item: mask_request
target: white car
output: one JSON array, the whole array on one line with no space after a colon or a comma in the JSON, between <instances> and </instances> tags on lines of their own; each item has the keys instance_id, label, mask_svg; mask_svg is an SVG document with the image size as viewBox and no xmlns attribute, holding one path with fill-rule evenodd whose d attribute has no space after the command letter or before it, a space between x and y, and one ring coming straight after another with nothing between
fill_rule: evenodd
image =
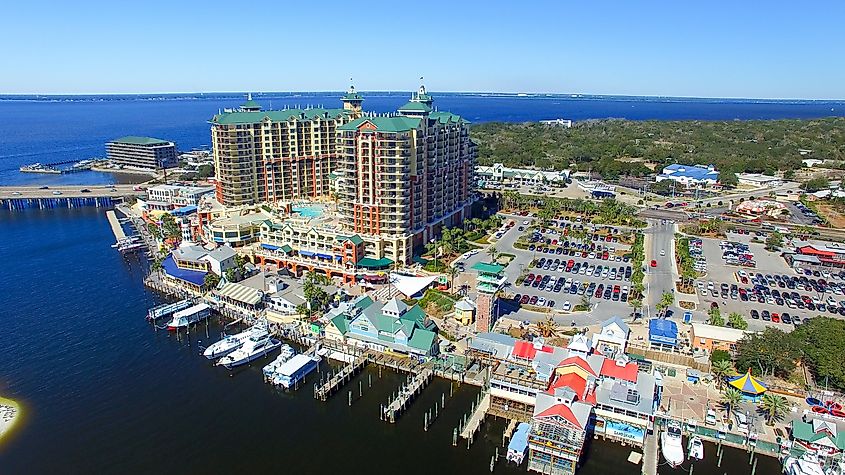
<instances>
[{"instance_id":1,"label":"white car","mask_svg":"<svg viewBox=\"0 0 845 475\"><path fill-rule=\"evenodd\" d=\"M705 288L705 284L704 281L698 281L697 286L700 290L701 289Z\"/></svg>"},{"instance_id":2,"label":"white car","mask_svg":"<svg viewBox=\"0 0 845 475\"><path fill-rule=\"evenodd\" d=\"M660 256L665 256L665 250L661 249L660 254Z\"/></svg>"},{"instance_id":3,"label":"white car","mask_svg":"<svg viewBox=\"0 0 845 475\"><path fill-rule=\"evenodd\" d=\"M539 297L536 304L537 306L541 306L541 307L546 305L546 299L543 297Z\"/></svg>"},{"instance_id":4,"label":"white car","mask_svg":"<svg viewBox=\"0 0 845 475\"><path fill-rule=\"evenodd\" d=\"M527 220L525 220L521 223L525 226L529 225L531 223Z\"/></svg>"},{"instance_id":5,"label":"white car","mask_svg":"<svg viewBox=\"0 0 845 475\"><path fill-rule=\"evenodd\" d=\"M562 309L564 311L570 311L571 309L571 305L569 301L565 301L563 304Z\"/></svg>"}]
</instances>

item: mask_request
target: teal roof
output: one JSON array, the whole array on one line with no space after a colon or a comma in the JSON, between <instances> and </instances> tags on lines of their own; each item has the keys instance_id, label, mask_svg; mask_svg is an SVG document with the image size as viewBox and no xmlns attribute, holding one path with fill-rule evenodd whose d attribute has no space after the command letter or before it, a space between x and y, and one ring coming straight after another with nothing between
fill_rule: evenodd
<instances>
[{"instance_id":1,"label":"teal roof","mask_svg":"<svg viewBox=\"0 0 845 475\"><path fill-rule=\"evenodd\" d=\"M337 128L337 130L355 131L364 123L371 123L378 131L387 132L403 132L415 129L419 126L421 119L401 116L396 116L392 117L365 117L354 120Z\"/></svg>"},{"instance_id":2,"label":"teal roof","mask_svg":"<svg viewBox=\"0 0 845 475\"><path fill-rule=\"evenodd\" d=\"M136 136L125 136L120 138L112 140L111 143L118 143L138 145L166 145L171 142L164 140L150 137Z\"/></svg>"},{"instance_id":3,"label":"teal roof","mask_svg":"<svg viewBox=\"0 0 845 475\"><path fill-rule=\"evenodd\" d=\"M241 107L243 109L253 109L260 110L261 108L260 104L259 104L255 101L251 99L242 104Z\"/></svg>"},{"instance_id":4,"label":"teal roof","mask_svg":"<svg viewBox=\"0 0 845 475\"><path fill-rule=\"evenodd\" d=\"M310 109L292 109L280 110L227 112L215 115L212 119L210 123L223 125L259 123L266 118L274 122L283 122L295 118L299 120L312 120L319 117L324 118L337 118L349 114L342 109L333 109L314 108Z\"/></svg>"},{"instance_id":5,"label":"teal roof","mask_svg":"<svg viewBox=\"0 0 845 475\"><path fill-rule=\"evenodd\" d=\"M403 112L403 111L422 112L428 113L432 111L431 107L421 102L410 101L398 109L398 111Z\"/></svg>"},{"instance_id":6,"label":"teal roof","mask_svg":"<svg viewBox=\"0 0 845 475\"><path fill-rule=\"evenodd\" d=\"M370 296L366 295L361 295L355 302L354 306L361 309L366 308L373 304L374 302Z\"/></svg>"},{"instance_id":7,"label":"teal roof","mask_svg":"<svg viewBox=\"0 0 845 475\"><path fill-rule=\"evenodd\" d=\"M349 236L345 236L339 235L336 237L337 241L342 242L348 240L352 241L354 245L359 245L363 243L363 240L359 235L355 234L356 235Z\"/></svg>"},{"instance_id":8,"label":"teal roof","mask_svg":"<svg viewBox=\"0 0 845 475\"><path fill-rule=\"evenodd\" d=\"M357 263L358 267L362 267L370 269L380 269L385 268L390 266L395 262L388 258L373 259L373 258L366 257L361 259Z\"/></svg>"},{"instance_id":9,"label":"teal roof","mask_svg":"<svg viewBox=\"0 0 845 475\"><path fill-rule=\"evenodd\" d=\"M279 249L286 253L290 253L293 250L288 244L284 245Z\"/></svg>"},{"instance_id":10,"label":"teal roof","mask_svg":"<svg viewBox=\"0 0 845 475\"><path fill-rule=\"evenodd\" d=\"M812 423L804 422L795 418L792 423L792 434L793 438L803 441L812 443L816 443L823 439L827 439L832 443L840 450L845 450L845 432L837 432L835 436L824 430L815 431ZM834 427L836 423L831 423Z\"/></svg>"},{"instance_id":11,"label":"teal roof","mask_svg":"<svg viewBox=\"0 0 845 475\"><path fill-rule=\"evenodd\" d=\"M432 347L436 336L435 332L418 328L413 333L408 342L410 347L423 351L429 351Z\"/></svg>"},{"instance_id":12,"label":"teal roof","mask_svg":"<svg viewBox=\"0 0 845 475\"><path fill-rule=\"evenodd\" d=\"M504 267L498 264L494 264L482 262L478 262L470 268L481 272L497 274L501 273L503 271Z\"/></svg>"},{"instance_id":13,"label":"teal roof","mask_svg":"<svg viewBox=\"0 0 845 475\"><path fill-rule=\"evenodd\" d=\"M331 319L332 323L337 327L341 334L345 334L348 330L348 322L345 315L341 314Z\"/></svg>"},{"instance_id":14,"label":"teal roof","mask_svg":"<svg viewBox=\"0 0 845 475\"><path fill-rule=\"evenodd\" d=\"M434 120L440 124L445 125L449 124L470 123L464 119L460 116L449 112L435 111L437 112L432 112L429 116L430 119Z\"/></svg>"}]
</instances>

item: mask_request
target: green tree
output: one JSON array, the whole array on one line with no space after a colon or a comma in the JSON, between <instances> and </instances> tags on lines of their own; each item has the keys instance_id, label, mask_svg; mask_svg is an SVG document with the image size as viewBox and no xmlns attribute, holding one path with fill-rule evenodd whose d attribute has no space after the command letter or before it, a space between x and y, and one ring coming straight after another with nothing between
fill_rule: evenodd
<instances>
[{"instance_id":1,"label":"green tree","mask_svg":"<svg viewBox=\"0 0 845 475\"><path fill-rule=\"evenodd\" d=\"M840 390L845 390L845 366L842 362L842 357L845 353L845 321L827 317L816 317L807 320L790 334L796 347L800 349L804 363L811 368L817 381Z\"/></svg>"},{"instance_id":2,"label":"green tree","mask_svg":"<svg viewBox=\"0 0 845 475\"><path fill-rule=\"evenodd\" d=\"M454 279L460 272L458 268L454 266L447 266L445 270L445 272L448 276L450 280L450 291L454 292Z\"/></svg>"},{"instance_id":3,"label":"green tree","mask_svg":"<svg viewBox=\"0 0 845 475\"><path fill-rule=\"evenodd\" d=\"M236 282L237 280L237 273L235 269L234 268L230 268L225 271L225 274L227 281L232 282Z\"/></svg>"},{"instance_id":4,"label":"green tree","mask_svg":"<svg viewBox=\"0 0 845 475\"><path fill-rule=\"evenodd\" d=\"M735 172L726 171L719 174L719 183L724 186L732 188L738 186L738 178Z\"/></svg>"},{"instance_id":5,"label":"green tree","mask_svg":"<svg viewBox=\"0 0 845 475\"><path fill-rule=\"evenodd\" d=\"M744 330L748 329L748 324L741 314L735 312L729 313L727 325L733 328Z\"/></svg>"},{"instance_id":6,"label":"green tree","mask_svg":"<svg viewBox=\"0 0 845 475\"><path fill-rule=\"evenodd\" d=\"M204 284L203 284L206 289L210 289L216 287L220 281L220 277L212 272L210 272L205 275L204 280Z\"/></svg>"},{"instance_id":7,"label":"green tree","mask_svg":"<svg viewBox=\"0 0 845 475\"><path fill-rule=\"evenodd\" d=\"M769 234L765 241L765 248L771 251L775 251L779 249L783 246L783 235L776 231Z\"/></svg>"},{"instance_id":8,"label":"green tree","mask_svg":"<svg viewBox=\"0 0 845 475\"><path fill-rule=\"evenodd\" d=\"M741 403L742 399L742 395L739 390L732 387L727 387L723 393L721 401L725 409L727 414L730 416L735 408Z\"/></svg>"},{"instance_id":9,"label":"green tree","mask_svg":"<svg viewBox=\"0 0 845 475\"><path fill-rule=\"evenodd\" d=\"M486 253L490 256L491 262L492 263L497 263L500 253L493 244L491 246L487 248Z\"/></svg>"},{"instance_id":10,"label":"green tree","mask_svg":"<svg viewBox=\"0 0 845 475\"><path fill-rule=\"evenodd\" d=\"M760 408L766 418L766 422L769 426L773 426L776 421L781 421L789 410L789 405L786 399L782 396L770 393L766 393L762 396Z\"/></svg>"},{"instance_id":11,"label":"green tree","mask_svg":"<svg viewBox=\"0 0 845 475\"><path fill-rule=\"evenodd\" d=\"M825 177L818 177L809 180L805 182L801 185L801 188L808 192L814 192L822 190L829 189L830 184L828 179Z\"/></svg>"},{"instance_id":12,"label":"green tree","mask_svg":"<svg viewBox=\"0 0 845 475\"><path fill-rule=\"evenodd\" d=\"M779 329L768 326L763 332L746 334L736 345L736 356L735 360L738 371L745 371L751 369L758 374L765 376L769 375L784 376L788 375L795 367L796 360L802 355L795 338Z\"/></svg>"},{"instance_id":13,"label":"green tree","mask_svg":"<svg viewBox=\"0 0 845 475\"><path fill-rule=\"evenodd\" d=\"M716 379L717 385L720 389L724 384L726 378L735 374L736 372L731 361L729 360L722 360L712 361L711 370ZM711 354L711 359L717 353Z\"/></svg>"},{"instance_id":14,"label":"green tree","mask_svg":"<svg viewBox=\"0 0 845 475\"><path fill-rule=\"evenodd\" d=\"M664 292L661 296L660 301L654 306L658 311L662 313L670 306L674 303L674 295L670 292Z\"/></svg>"}]
</instances>

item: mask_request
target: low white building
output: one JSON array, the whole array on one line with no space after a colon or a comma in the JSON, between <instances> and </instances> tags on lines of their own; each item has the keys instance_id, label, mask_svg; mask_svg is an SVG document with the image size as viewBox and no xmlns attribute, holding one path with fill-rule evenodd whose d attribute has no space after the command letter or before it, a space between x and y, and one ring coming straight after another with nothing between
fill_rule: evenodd
<instances>
[{"instance_id":1,"label":"low white building","mask_svg":"<svg viewBox=\"0 0 845 475\"><path fill-rule=\"evenodd\" d=\"M152 209L162 209L166 210L186 206L197 206L201 197L214 192L214 186L200 186L166 185L155 185L147 190L148 198L147 202Z\"/></svg>"},{"instance_id":2,"label":"low white building","mask_svg":"<svg viewBox=\"0 0 845 475\"><path fill-rule=\"evenodd\" d=\"M784 180L777 177L754 173L737 173L738 184L742 185L753 186L761 188L772 187L777 187L784 184Z\"/></svg>"},{"instance_id":3,"label":"low white building","mask_svg":"<svg viewBox=\"0 0 845 475\"><path fill-rule=\"evenodd\" d=\"M507 167L500 163L496 163L491 166L476 166L475 170L477 179L485 184L495 183L496 184L508 183L517 184L541 184L543 183L553 185L566 183L570 174L570 170L549 171L521 168L515 168Z\"/></svg>"}]
</instances>

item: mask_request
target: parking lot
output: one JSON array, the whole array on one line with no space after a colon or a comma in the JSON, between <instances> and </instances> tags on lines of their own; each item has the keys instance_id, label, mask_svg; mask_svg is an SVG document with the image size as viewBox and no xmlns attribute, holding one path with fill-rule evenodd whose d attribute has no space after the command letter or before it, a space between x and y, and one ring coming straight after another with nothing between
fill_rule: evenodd
<instances>
[{"instance_id":1,"label":"parking lot","mask_svg":"<svg viewBox=\"0 0 845 475\"><path fill-rule=\"evenodd\" d=\"M702 251L707 257L707 275L696 281L696 289L701 305L700 310L706 312L714 303L719 306L722 316L726 318L728 314L735 312L743 316L749 324L749 330L761 330L767 326L773 326L788 331L796 325L796 316L799 324L806 319L821 315L833 317L845 316L845 284L840 280L827 280L822 277L808 276L798 273L789 267L779 254L765 250L763 244L750 242L751 236L730 234L729 239L747 244L750 252L754 254L756 268L751 268L725 264L719 239L702 239Z\"/></svg>"}]
</instances>

